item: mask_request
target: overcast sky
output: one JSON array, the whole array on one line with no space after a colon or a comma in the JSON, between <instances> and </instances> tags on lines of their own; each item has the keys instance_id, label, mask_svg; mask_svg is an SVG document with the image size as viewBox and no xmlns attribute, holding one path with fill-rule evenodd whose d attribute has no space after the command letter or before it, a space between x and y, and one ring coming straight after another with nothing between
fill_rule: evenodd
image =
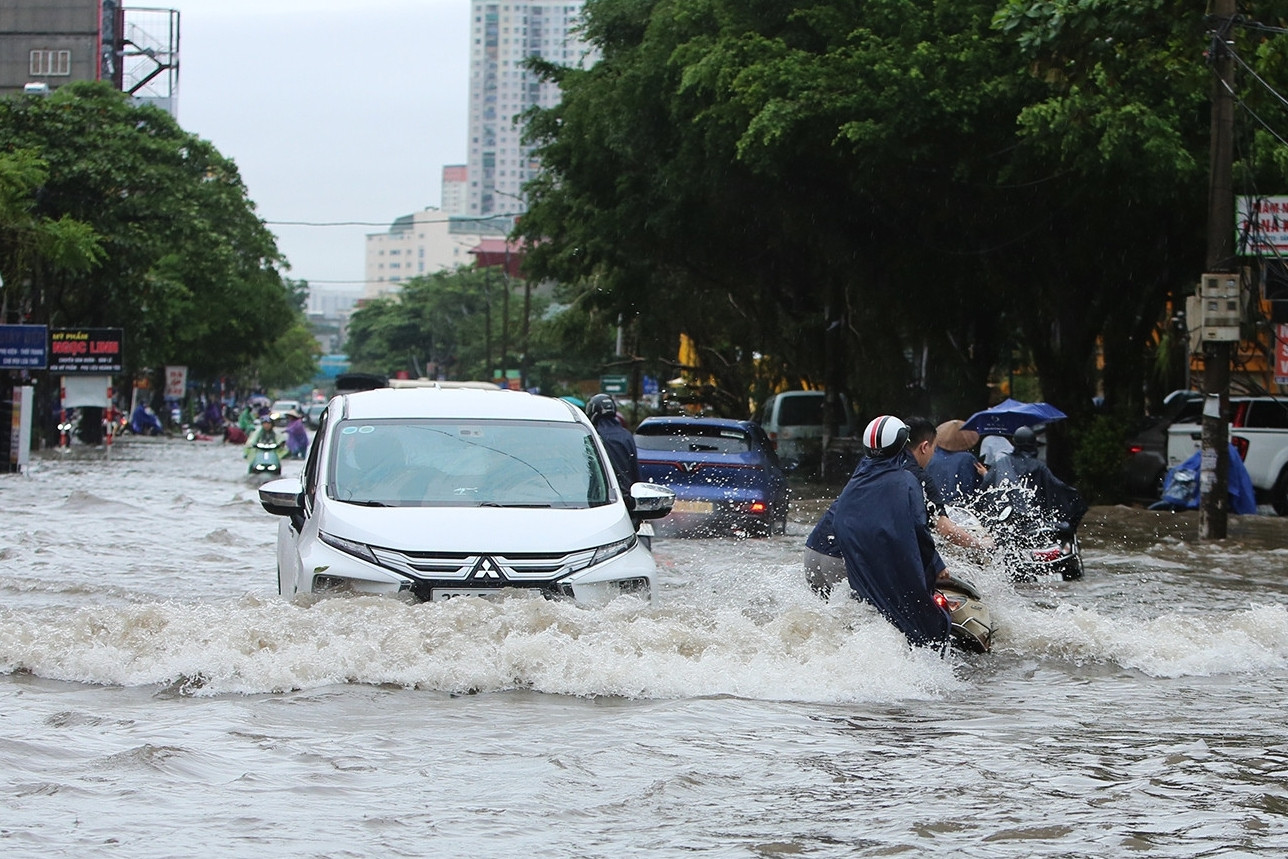
<instances>
[{"instance_id":1,"label":"overcast sky","mask_svg":"<svg viewBox=\"0 0 1288 859\"><path fill-rule=\"evenodd\" d=\"M288 277L308 280L315 289L361 290L366 233L383 231L395 218L441 202L441 168L466 161L470 0L164 0L152 6L180 10L180 61L178 119L183 128L214 143L219 152L235 160L260 216L268 222L291 266ZM278 221L375 222L375 226L317 227L279 225Z\"/></svg>"}]
</instances>

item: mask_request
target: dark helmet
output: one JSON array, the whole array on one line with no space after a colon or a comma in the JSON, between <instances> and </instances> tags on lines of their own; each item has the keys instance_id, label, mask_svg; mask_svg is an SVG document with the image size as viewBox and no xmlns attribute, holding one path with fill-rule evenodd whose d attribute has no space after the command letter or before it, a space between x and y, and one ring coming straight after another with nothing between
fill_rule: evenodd
<instances>
[{"instance_id":1,"label":"dark helmet","mask_svg":"<svg viewBox=\"0 0 1288 859\"><path fill-rule=\"evenodd\" d=\"M611 395L603 393L592 396L586 406L586 412L592 423L603 417L615 419L617 412L616 404Z\"/></svg>"},{"instance_id":2,"label":"dark helmet","mask_svg":"<svg viewBox=\"0 0 1288 859\"><path fill-rule=\"evenodd\" d=\"M897 417L886 415L873 419L863 431L862 444L867 455L874 457L890 457L900 452L905 446L909 437L909 427Z\"/></svg>"},{"instance_id":3,"label":"dark helmet","mask_svg":"<svg viewBox=\"0 0 1288 859\"><path fill-rule=\"evenodd\" d=\"M1012 444L1015 450L1032 453L1037 453L1038 445L1036 435L1032 428L1025 426L1017 429L1012 437Z\"/></svg>"}]
</instances>

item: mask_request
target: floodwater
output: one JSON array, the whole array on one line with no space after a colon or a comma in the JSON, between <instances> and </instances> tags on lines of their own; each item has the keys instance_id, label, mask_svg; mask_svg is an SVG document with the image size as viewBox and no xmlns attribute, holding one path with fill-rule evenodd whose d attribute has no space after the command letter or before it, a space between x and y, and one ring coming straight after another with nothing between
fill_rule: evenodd
<instances>
[{"instance_id":1,"label":"floodwater","mask_svg":"<svg viewBox=\"0 0 1288 859\"><path fill-rule=\"evenodd\" d=\"M1086 579L1056 585L1014 586L988 561L950 555L950 566L979 585L1001 626L992 654L939 656L909 649L891 626L853 600L818 601L799 570L804 537L828 499L799 499L787 535L759 540L656 540L662 590L649 606L627 598L600 610L526 597L413 605L379 597L286 601L276 595L273 550L277 521L261 509L238 452L219 443L127 438L111 448L37 453L27 474L0 477L0 853L18 856L457 856L612 857L692 854L722 856L1226 857L1288 854L1288 523L1269 516L1233 518L1228 541L1200 543L1196 516L1096 507L1082 526Z\"/></svg>"}]
</instances>

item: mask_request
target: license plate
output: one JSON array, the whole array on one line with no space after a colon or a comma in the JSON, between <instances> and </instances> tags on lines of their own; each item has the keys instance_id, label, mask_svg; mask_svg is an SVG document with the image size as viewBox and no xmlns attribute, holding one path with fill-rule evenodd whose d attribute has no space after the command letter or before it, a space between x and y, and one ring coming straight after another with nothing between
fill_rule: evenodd
<instances>
[{"instance_id":1,"label":"license plate","mask_svg":"<svg viewBox=\"0 0 1288 859\"><path fill-rule=\"evenodd\" d=\"M477 588L434 588L431 592L431 601L443 601L457 597L472 596L493 596L498 593L498 589L492 588L483 589Z\"/></svg>"},{"instance_id":2,"label":"license plate","mask_svg":"<svg viewBox=\"0 0 1288 859\"><path fill-rule=\"evenodd\" d=\"M681 500L677 499L673 504L672 508L672 512L687 513L710 514L714 511L714 504L711 502L699 501Z\"/></svg>"}]
</instances>

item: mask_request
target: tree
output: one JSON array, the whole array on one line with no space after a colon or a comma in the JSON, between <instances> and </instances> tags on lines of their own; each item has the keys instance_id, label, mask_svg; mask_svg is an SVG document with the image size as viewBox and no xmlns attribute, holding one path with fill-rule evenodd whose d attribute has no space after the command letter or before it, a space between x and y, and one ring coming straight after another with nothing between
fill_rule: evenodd
<instances>
[{"instance_id":1,"label":"tree","mask_svg":"<svg viewBox=\"0 0 1288 859\"><path fill-rule=\"evenodd\" d=\"M106 83L81 83L66 85L47 98L18 97L0 100L0 136L8 152L26 150L37 154L48 170L31 197L31 215L49 221L64 219L87 225L99 237L101 256L95 269L61 267L50 259L36 260L19 286L33 323L124 328L126 373L170 363L186 364L197 379L238 373L262 356L296 321L278 269L284 262L270 232L256 215L234 163L220 154L210 143L182 130L170 115L151 107L137 107Z\"/></svg>"},{"instance_id":2,"label":"tree","mask_svg":"<svg viewBox=\"0 0 1288 859\"><path fill-rule=\"evenodd\" d=\"M82 272L92 270L102 259L101 241L90 226L65 215L55 218L35 214L35 194L44 184L48 175L47 165L32 151L18 149L0 153L0 277L3 299L0 303L0 324L15 319L27 319L30 309L24 285L29 283L34 269L45 268L57 271Z\"/></svg>"},{"instance_id":3,"label":"tree","mask_svg":"<svg viewBox=\"0 0 1288 859\"><path fill-rule=\"evenodd\" d=\"M849 388L862 412L924 410L950 416L985 406L987 374L1014 345L1033 358L1045 397L1069 413L1076 428L1089 418L1098 384L1110 406L1139 412L1145 359L1164 308L1190 287L1202 264L1206 185L1208 73L1199 59L1205 24L1193 5L1165 0L961 0L952 4L884 0L782 4L728 0L589 0L586 31L601 59L587 71L534 63L564 89L562 104L531 114L529 128L545 170L525 191L533 205L519 227L534 242L533 273L583 283L590 302L638 317L642 332L663 344L685 329L708 354L741 371L722 373L725 383L740 391L756 357L782 380L821 380ZM1266 70L1283 67L1283 47L1247 53ZM1254 3L1247 10L1277 21L1284 3ZM1068 473L1068 448L1055 444L1055 465Z\"/></svg>"}]
</instances>

